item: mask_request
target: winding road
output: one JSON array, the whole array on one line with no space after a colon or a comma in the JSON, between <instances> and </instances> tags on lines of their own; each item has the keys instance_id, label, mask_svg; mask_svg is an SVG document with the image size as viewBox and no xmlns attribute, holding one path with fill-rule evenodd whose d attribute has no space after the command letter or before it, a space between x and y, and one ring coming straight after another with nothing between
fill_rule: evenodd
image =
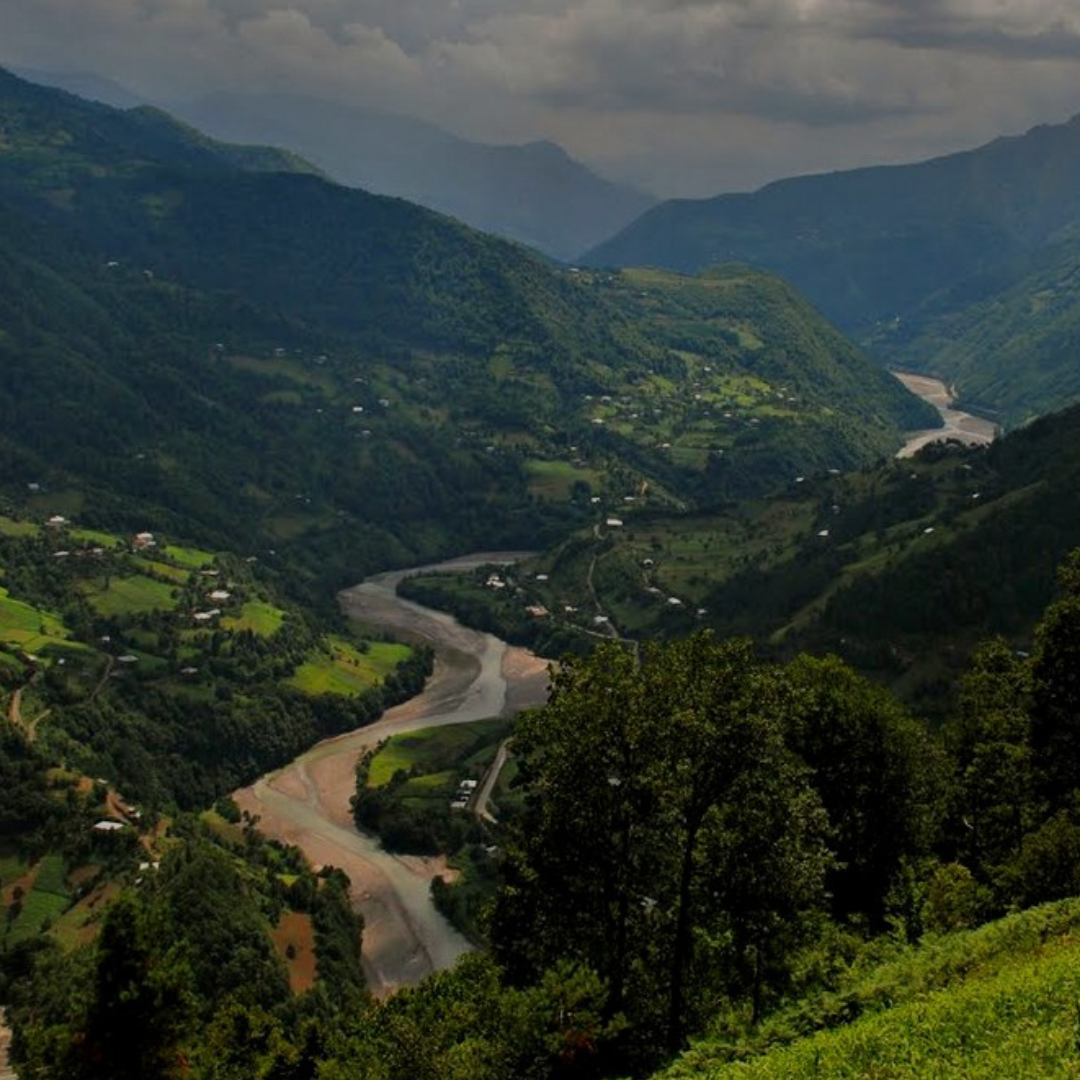
<instances>
[{"instance_id":1,"label":"winding road","mask_svg":"<svg viewBox=\"0 0 1080 1080\"><path fill-rule=\"evenodd\" d=\"M344 612L362 623L407 640L429 644L435 649L435 669L419 696L387 711L377 723L319 744L282 769L235 793L239 808L259 817L259 830L268 836L299 847L314 865L337 865L351 877L353 902L364 918L363 960L370 990L380 995L419 981L432 971L447 967L472 946L436 911L430 900L430 878L446 870L443 860L395 856L383 851L374 837L356 831L348 802L354 790L354 765L365 750L391 735L433 726L459 723L512 713L544 702L547 692L547 663L491 635L464 628L452 617L396 596L396 586L405 576L426 570L464 570L487 563L515 561L519 553L495 552L468 556L427 567L379 574L339 595Z\"/></svg>"}]
</instances>

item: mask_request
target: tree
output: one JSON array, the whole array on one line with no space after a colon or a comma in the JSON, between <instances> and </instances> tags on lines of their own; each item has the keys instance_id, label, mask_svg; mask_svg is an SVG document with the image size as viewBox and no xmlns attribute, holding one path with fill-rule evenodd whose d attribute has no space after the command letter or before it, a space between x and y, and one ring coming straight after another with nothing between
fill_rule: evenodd
<instances>
[{"instance_id":1,"label":"tree","mask_svg":"<svg viewBox=\"0 0 1080 1080\"><path fill-rule=\"evenodd\" d=\"M1060 598L1048 607L1036 630L1031 670L1032 681L1031 737L1043 793L1053 809L1062 806L1080 785L1080 549L1068 556L1059 572Z\"/></svg>"},{"instance_id":2,"label":"tree","mask_svg":"<svg viewBox=\"0 0 1080 1080\"><path fill-rule=\"evenodd\" d=\"M842 918L857 914L865 916L876 930L884 926L885 898L903 859L926 854L936 834L944 786L945 761L927 733L888 692L859 675L834 656L820 659L803 655L793 660L788 669L797 699L788 736L791 745L813 771L813 784L828 814L831 831L830 844L837 860L828 878L834 915Z\"/></svg>"},{"instance_id":3,"label":"tree","mask_svg":"<svg viewBox=\"0 0 1080 1080\"><path fill-rule=\"evenodd\" d=\"M962 862L985 882L994 878L1001 867L1018 854L1024 835L1033 826L1037 816L1031 736L1031 665L999 638L984 644L976 653L962 681L957 714L947 734L957 773L953 831L956 851Z\"/></svg>"},{"instance_id":4,"label":"tree","mask_svg":"<svg viewBox=\"0 0 1080 1080\"><path fill-rule=\"evenodd\" d=\"M527 717L514 741L528 788L528 807L507 867L507 885L497 901L492 935L496 951L514 976L534 978L562 957L591 965L610 986L609 1015L625 1010L644 1040L678 1050L699 1002L721 993L747 994L758 1009L780 957L771 945L822 899L828 853L824 842L825 820L806 773L784 744L785 723L794 705L783 670L759 663L745 641L721 642L702 632L688 639L646 649L640 665L616 644L603 645L589 659L567 661L556 676L549 705Z\"/></svg>"},{"instance_id":5,"label":"tree","mask_svg":"<svg viewBox=\"0 0 1080 1080\"><path fill-rule=\"evenodd\" d=\"M193 1015L189 972L175 950L161 952L155 943L158 939L145 908L133 895L123 893L108 909L97 944L92 996L82 1025L75 1031L71 1046L71 1067L68 1075L91 1080L144 1080L149 1077L165 1079L186 1073L185 1059L181 1046Z\"/></svg>"}]
</instances>

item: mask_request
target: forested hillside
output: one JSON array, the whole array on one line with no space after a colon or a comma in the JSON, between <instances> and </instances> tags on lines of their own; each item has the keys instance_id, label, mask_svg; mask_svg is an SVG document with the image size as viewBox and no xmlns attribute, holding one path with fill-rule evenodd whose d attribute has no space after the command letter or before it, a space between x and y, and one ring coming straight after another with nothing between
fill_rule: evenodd
<instances>
[{"instance_id":1,"label":"forested hillside","mask_svg":"<svg viewBox=\"0 0 1080 1080\"><path fill-rule=\"evenodd\" d=\"M553 143L539 142L517 145L492 145L467 140L414 118L288 94L242 94L220 92L169 108L206 132L233 142L264 142L291 148L317 164L338 182L375 193L400 197L454 217L478 229L524 243L555 258L570 259L617 231L656 201L642 192L602 179Z\"/></svg>"},{"instance_id":2,"label":"forested hillside","mask_svg":"<svg viewBox=\"0 0 1080 1080\"><path fill-rule=\"evenodd\" d=\"M488 588L486 569L469 578L431 575L403 583L409 596L452 610L466 621L558 655L565 648L581 649L599 633L641 640L685 634L706 625L721 635L748 634L781 656L800 650L836 653L935 716L945 712L957 678L980 639L999 633L1021 650L1029 647L1032 628L1053 594L1056 566L1080 540L1080 509L1072 494L1080 467L1080 410L1073 408L1037 421L980 449L947 442L864 471L796 477L785 490L763 499L746 499L717 511L682 515L646 513L617 525L578 530L557 546L519 565L508 575L518 593Z\"/></svg>"},{"instance_id":3,"label":"forested hillside","mask_svg":"<svg viewBox=\"0 0 1080 1080\"><path fill-rule=\"evenodd\" d=\"M1023 136L999 139L981 148L911 165L873 168L781 180L752 193L662 203L585 257L594 266L653 265L689 272L714 264L739 260L781 275L884 362L952 377L964 398L998 414L1011 426L1075 400L1075 314L1068 314L1073 292L1067 285L1076 262L1080 197L1080 116L1064 124L1037 127Z\"/></svg>"},{"instance_id":4,"label":"forested hillside","mask_svg":"<svg viewBox=\"0 0 1080 1080\"><path fill-rule=\"evenodd\" d=\"M784 666L763 661L745 640L720 641L705 633L632 652L612 642L560 668L548 706L524 717L513 740L525 801L523 814L501 837L501 883L488 924L492 949L380 1004L366 1001L346 963L356 936L337 900L319 914L323 886L284 852L215 817L178 822L135 878L132 848L79 830L80 795L67 796L61 860L37 864L30 898L59 919L52 942L7 953L3 967L18 1063L27 1075L233 1077L280 1074L387 1080L425 1075L476 1080L646 1075L696 1037L708 1033L672 1075L693 1075L791 1043L790 1056L760 1058L761 1075L781 1075L808 1054L821 1067L871 1041L913 1047L930 1061L1012 1060L1032 1051L1015 1042L1016 1026L990 1023L1006 1002L1022 1003L1048 1054L1073 1027L1075 902L1024 914L972 934L969 929L1019 908L1075 896L1077 885L1075 640L1080 610L1080 554L1061 569L1061 594L1041 619L1029 657L989 641L964 676L957 708L936 734L837 659L797 658ZM103 914L73 904L72 890L93 875L65 873L65 866L107 870L130 884ZM332 934L318 949L317 972L352 987L327 997L330 982L286 989L282 969L312 935ZM34 816L34 786L54 805L33 746L20 750L23 780L2 790L23 793L23 812ZM973 1044L971 1017L985 1017ZM795 1041L823 1030L805 1050ZM294 943L275 954L267 940Z\"/></svg>"},{"instance_id":5,"label":"forested hillside","mask_svg":"<svg viewBox=\"0 0 1080 1080\"><path fill-rule=\"evenodd\" d=\"M288 561L337 584L373 569L472 547L548 542L586 515L591 497L647 492L662 504L716 502L732 493L772 488L795 467L856 465L892 451L903 428L926 424L929 413L774 280L748 272L695 279L571 273L414 206L337 187L315 176L265 170L266 160L202 140L156 113L118 112L3 76L0 100L6 150L0 158L2 385L10 494L29 481L96 491L87 511L118 515L151 502L157 522L216 545L288 551ZM614 408L637 417L609 423Z\"/></svg>"},{"instance_id":6,"label":"forested hillside","mask_svg":"<svg viewBox=\"0 0 1080 1080\"><path fill-rule=\"evenodd\" d=\"M895 999L903 1025L913 995L950 986L950 974L1074 931L1069 903L972 936L950 937L1012 912L1078 894L1080 570L1075 410L1035 423L982 451L934 447L912 461L892 459L904 428L926 427L931 413L776 278L740 265L701 272L567 270L418 208L336 187L294 160L217 145L153 112L120 113L0 75L0 837L0 988L22 1077L226 1080L533 1080L648 1076L703 1038L704 1069L755 1056L767 1045L828 1028L809 1052L831 1057L846 1023ZM484 952L382 1002L364 992L358 926L343 875L264 839L226 794L323 737L361 724L420 685L432 656L346 625L332 608L332 586L372 570L466 548L554 543L552 550L499 579L509 615L581 650L560 663L547 706L408 754L384 747L361 761L353 813L398 846L461 844L458 879L437 887L441 909L463 917ZM994 1012L1012 985L1055 1045L1076 1025L1068 941L972 998L935 999L927 1057L968 1038L964 1002ZM500 819L446 803L462 763L494 759L510 754Z\"/></svg>"}]
</instances>

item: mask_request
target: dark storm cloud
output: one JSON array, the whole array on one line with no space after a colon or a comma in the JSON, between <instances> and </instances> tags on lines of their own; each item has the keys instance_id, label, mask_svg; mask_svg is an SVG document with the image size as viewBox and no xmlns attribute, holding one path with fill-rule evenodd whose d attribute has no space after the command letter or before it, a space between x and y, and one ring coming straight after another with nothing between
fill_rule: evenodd
<instances>
[{"instance_id":1,"label":"dark storm cloud","mask_svg":"<svg viewBox=\"0 0 1080 1080\"><path fill-rule=\"evenodd\" d=\"M635 178L670 192L756 182L771 174L907 157L964 146L1044 120L1059 120L1080 109L1080 4L1075 0L405 0L0 0L0 61L42 69L93 70L159 99L179 99L215 89L284 89L419 115L475 138L504 141L551 137L582 157L632 169Z\"/></svg>"}]
</instances>

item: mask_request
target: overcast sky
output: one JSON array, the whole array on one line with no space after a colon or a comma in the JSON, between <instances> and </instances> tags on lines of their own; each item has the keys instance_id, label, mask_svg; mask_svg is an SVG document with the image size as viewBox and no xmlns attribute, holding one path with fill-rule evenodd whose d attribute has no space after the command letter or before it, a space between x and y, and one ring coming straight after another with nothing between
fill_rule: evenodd
<instances>
[{"instance_id":1,"label":"overcast sky","mask_svg":"<svg viewBox=\"0 0 1080 1080\"><path fill-rule=\"evenodd\" d=\"M699 195L748 189L778 177L872 163L908 161L968 147L1080 112L1080 0L0 0L0 63L46 70L91 71L157 100L185 99L213 89L290 90L423 117L470 138L507 143L548 137L609 176L639 183L662 195Z\"/></svg>"}]
</instances>

